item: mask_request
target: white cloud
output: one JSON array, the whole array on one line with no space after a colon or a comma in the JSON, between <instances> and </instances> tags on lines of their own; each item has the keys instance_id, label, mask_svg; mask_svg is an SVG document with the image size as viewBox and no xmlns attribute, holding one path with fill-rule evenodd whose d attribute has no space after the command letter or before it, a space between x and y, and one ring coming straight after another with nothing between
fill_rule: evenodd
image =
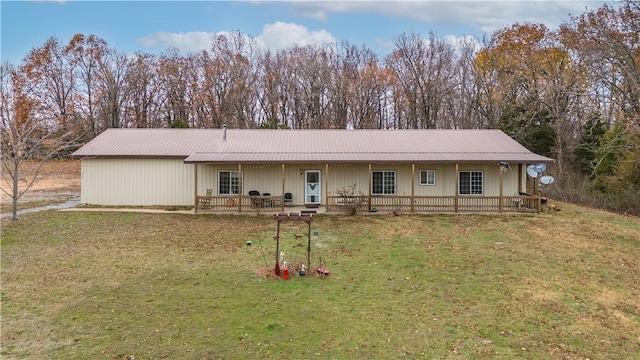
<instances>
[{"instance_id":1,"label":"white cloud","mask_svg":"<svg viewBox=\"0 0 640 360\"><path fill-rule=\"evenodd\" d=\"M506 1L423 1L295 1L290 3L292 11L300 16L326 22L332 14L356 14L377 13L393 19L408 19L424 23L426 29L440 25L452 27L465 26L467 30L473 33L472 29L490 36L496 29L516 23L531 22L542 23L552 30L573 15L583 14L586 8L595 9L601 6L605 1L522 1L518 0ZM324 29L312 30L300 24L277 21L263 26L261 33L254 37L259 47L279 51L296 45L303 46L311 44L337 43L332 33ZM159 32L137 39L140 46L161 48L174 47L184 52L197 52L210 48L212 39L228 32L210 32L195 31L181 33ZM376 38L375 42L382 48L392 48L392 39ZM438 36L450 36L446 33L437 33ZM358 20L354 20L354 28L358 27ZM458 33L451 36L459 37L464 34Z\"/></svg>"},{"instance_id":2,"label":"white cloud","mask_svg":"<svg viewBox=\"0 0 640 360\"><path fill-rule=\"evenodd\" d=\"M137 43L142 46L149 47L160 47L165 48L170 47L174 47L184 52L197 52L210 48L213 37L217 35L216 33L202 32L170 33L168 32L159 32L137 39Z\"/></svg>"},{"instance_id":3,"label":"white cloud","mask_svg":"<svg viewBox=\"0 0 640 360\"><path fill-rule=\"evenodd\" d=\"M378 13L390 17L412 19L429 24L466 25L488 34L503 26L507 26L516 22L536 22L545 24L549 29L554 29L563 22L568 20L570 15L578 15L584 13L586 8L593 9L598 8L608 1L569 1L565 0L549 1L519 1L515 0L491 1L474 0L470 1L423 1L301 1L293 2L297 14L301 15L322 13L325 20L333 13Z\"/></svg>"},{"instance_id":4,"label":"white cloud","mask_svg":"<svg viewBox=\"0 0 640 360\"><path fill-rule=\"evenodd\" d=\"M336 39L326 30L311 31L304 26L291 23L276 22L272 24L268 24L263 27L262 32L257 38L258 43L268 49L273 50L279 50L289 48L297 45L301 46L317 44L318 45L325 43L335 43Z\"/></svg>"},{"instance_id":5,"label":"white cloud","mask_svg":"<svg viewBox=\"0 0 640 360\"><path fill-rule=\"evenodd\" d=\"M275 22L276 23L264 25L262 33L255 38L257 43L260 47L274 51L289 48L295 46L318 45L326 43L336 43L336 39L328 31L324 30L310 31L307 27L293 23ZM183 52L198 52L203 50L210 49L213 39L218 36L223 35L227 35L230 33L224 32L193 32L179 33L159 32L137 39L137 43L141 46L163 48L174 47Z\"/></svg>"},{"instance_id":6,"label":"white cloud","mask_svg":"<svg viewBox=\"0 0 640 360\"><path fill-rule=\"evenodd\" d=\"M460 49L463 44L467 44L471 46L476 52L482 48L482 42L477 38L469 35L461 36L448 35L444 37L444 40L453 45L455 49Z\"/></svg>"}]
</instances>

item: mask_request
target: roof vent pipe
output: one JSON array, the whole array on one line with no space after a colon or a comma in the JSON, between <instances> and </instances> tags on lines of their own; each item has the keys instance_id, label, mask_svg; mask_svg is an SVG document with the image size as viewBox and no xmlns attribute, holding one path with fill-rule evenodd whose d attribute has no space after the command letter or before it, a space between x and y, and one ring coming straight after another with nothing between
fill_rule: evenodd
<instances>
[{"instance_id":1,"label":"roof vent pipe","mask_svg":"<svg viewBox=\"0 0 640 360\"><path fill-rule=\"evenodd\" d=\"M223 126L223 140L226 140L227 125L225 123Z\"/></svg>"}]
</instances>

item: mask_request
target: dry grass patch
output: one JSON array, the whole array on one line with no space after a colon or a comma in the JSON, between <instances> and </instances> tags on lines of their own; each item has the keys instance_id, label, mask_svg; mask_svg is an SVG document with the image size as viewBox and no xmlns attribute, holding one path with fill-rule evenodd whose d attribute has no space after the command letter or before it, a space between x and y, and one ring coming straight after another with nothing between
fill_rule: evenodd
<instances>
[{"instance_id":1,"label":"dry grass patch","mask_svg":"<svg viewBox=\"0 0 640 360\"><path fill-rule=\"evenodd\" d=\"M80 191L80 176L81 168L79 160L51 160L44 163L39 172L32 186L18 201L18 210L26 209L60 203L67 201L79 195ZM34 161L25 161L21 163L19 177L19 187L21 192L32 179L39 163ZM11 212L12 202L11 197L6 194L2 190L0 198L0 211L3 213ZM2 171L0 185L2 189L11 193L10 186L11 182L6 171Z\"/></svg>"}]
</instances>

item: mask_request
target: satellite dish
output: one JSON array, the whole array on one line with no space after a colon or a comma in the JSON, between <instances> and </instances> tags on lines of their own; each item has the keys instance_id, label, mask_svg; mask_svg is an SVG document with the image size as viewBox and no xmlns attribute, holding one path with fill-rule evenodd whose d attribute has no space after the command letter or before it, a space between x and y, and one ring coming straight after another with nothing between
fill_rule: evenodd
<instances>
[{"instance_id":1,"label":"satellite dish","mask_svg":"<svg viewBox=\"0 0 640 360\"><path fill-rule=\"evenodd\" d=\"M554 181L554 180L553 176L548 176L548 175L546 176L542 176L540 179L540 183L545 185L549 185L553 183Z\"/></svg>"},{"instance_id":2,"label":"satellite dish","mask_svg":"<svg viewBox=\"0 0 640 360\"><path fill-rule=\"evenodd\" d=\"M537 178L539 174L538 171L535 170L535 165L529 165L526 170L528 175L532 178Z\"/></svg>"},{"instance_id":3,"label":"satellite dish","mask_svg":"<svg viewBox=\"0 0 640 360\"><path fill-rule=\"evenodd\" d=\"M538 163L540 164L533 165L533 169L534 168L536 172L541 173L545 171L546 169L546 164L542 163Z\"/></svg>"}]
</instances>

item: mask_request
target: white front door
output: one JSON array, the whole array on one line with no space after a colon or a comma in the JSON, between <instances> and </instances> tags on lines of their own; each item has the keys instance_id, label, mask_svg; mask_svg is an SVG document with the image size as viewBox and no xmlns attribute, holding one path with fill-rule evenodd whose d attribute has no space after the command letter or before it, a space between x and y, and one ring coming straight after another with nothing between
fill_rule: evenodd
<instances>
[{"instance_id":1,"label":"white front door","mask_svg":"<svg viewBox=\"0 0 640 360\"><path fill-rule=\"evenodd\" d=\"M305 204L320 204L322 195L321 190L321 172L318 170L305 170Z\"/></svg>"}]
</instances>

